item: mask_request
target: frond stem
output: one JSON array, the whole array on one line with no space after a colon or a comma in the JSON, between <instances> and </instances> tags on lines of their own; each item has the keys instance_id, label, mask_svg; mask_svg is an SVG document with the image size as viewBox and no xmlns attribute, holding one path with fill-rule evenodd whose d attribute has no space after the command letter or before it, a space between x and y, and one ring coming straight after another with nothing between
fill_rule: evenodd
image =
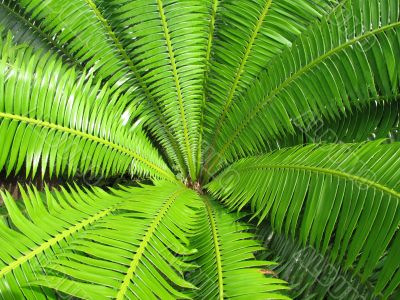
<instances>
[{"instance_id":1,"label":"frond stem","mask_svg":"<svg viewBox=\"0 0 400 300\"><path fill-rule=\"evenodd\" d=\"M223 281L222 262L219 241L219 236L216 222L215 215L210 203L209 204L209 200L204 197L202 197L205 207L207 211L208 219L211 227L214 246L216 262L218 277L218 284L219 294L218 298L219 300L223 300L224 298L224 285Z\"/></svg>"},{"instance_id":2,"label":"frond stem","mask_svg":"<svg viewBox=\"0 0 400 300\"><path fill-rule=\"evenodd\" d=\"M178 197L185 189L182 189L176 192L175 192L166 200L164 204L160 209L155 218L151 224L148 228L146 233L143 238L132 260L129 268L126 274L116 297L117 300L123 300L126 292L131 281L139 264L141 258L152 237L153 237L155 233L157 228L167 212Z\"/></svg>"},{"instance_id":3,"label":"frond stem","mask_svg":"<svg viewBox=\"0 0 400 300\"><path fill-rule=\"evenodd\" d=\"M63 240L64 240L88 225L93 223L106 216L118 208L115 205L111 207L96 214L89 218L82 221L76 225L72 226L58 234L56 236L45 242L38 247L32 250L28 253L20 257L7 266L0 270L0 278L1 278L10 272L14 270L31 259Z\"/></svg>"},{"instance_id":4,"label":"frond stem","mask_svg":"<svg viewBox=\"0 0 400 300\"><path fill-rule=\"evenodd\" d=\"M189 173L194 182L197 178L191 150L188 130L184 107L183 104L183 98L180 84L179 75L178 73L174 54L170 35L162 1L161 0L157 0L158 8L161 19L161 21L167 46L171 64L172 70L173 75L176 87L179 104L182 124L185 141L185 145L188 158L189 169Z\"/></svg>"}]
</instances>

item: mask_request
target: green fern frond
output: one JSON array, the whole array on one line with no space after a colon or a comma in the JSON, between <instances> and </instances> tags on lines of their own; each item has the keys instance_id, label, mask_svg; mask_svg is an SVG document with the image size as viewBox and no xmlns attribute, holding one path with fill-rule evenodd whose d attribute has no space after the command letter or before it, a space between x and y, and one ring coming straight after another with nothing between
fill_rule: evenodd
<instances>
[{"instance_id":1,"label":"green fern frond","mask_svg":"<svg viewBox=\"0 0 400 300\"><path fill-rule=\"evenodd\" d=\"M396 299L400 297L400 201L399 89L400 85L400 0L4 0L0 0L0 246L0 299L133 299L328 299ZM97 187L83 187L87 175L94 175ZM338 273L339 278L329 270L332 266ZM63 187L62 182L75 182Z\"/></svg>"},{"instance_id":2,"label":"green fern frond","mask_svg":"<svg viewBox=\"0 0 400 300\"><path fill-rule=\"evenodd\" d=\"M278 292L287 288L285 282L279 279L265 276L268 272L265 268L274 264L273 262L255 260L253 252L263 249L254 238L255 237L250 231L252 227L239 221L241 215L226 214L220 205L213 200L203 197L204 205L198 216L197 230L193 237L193 244L198 250L196 257L200 268L193 271L190 277L199 288L193 297L197 299L249 299L289 299Z\"/></svg>"},{"instance_id":3,"label":"green fern frond","mask_svg":"<svg viewBox=\"0 0 400 300\"><path fill-rule=\"evenodd\" d=\"M48 289L30 288L28 282L36 279L47 264L47 260L63 247L68 239L80 231L84 231L89 224L97 222L117 209L117 204L121 202L123 198L112 196L99 189L83 190L76 186L68 192L64 189L59 192L50 192L47 188L45 194L41 194L34 188L21 189L25 212L23 213L9 193L0 192L8 212L8 222L0 222L0 240L3 247L0 256L0 292L3 299L45 299L48 293L51 297L52 292Z\"/></svg>"},{"instance_id":4,"label":"green fern frond","mask_svg":"<svg viewBox=\"0 0 400 300\"><path fill-rule=\"evenodd\" d=\"M211 102L206 112L206 138L208 142L214 142L213 137L218 136L222 124L224 124L226 115L234 100L238 95L251 85L252 81L257 77L262 70L269 67L270 60L286 48L290 46L297 36L308 27L311 23L330 11L336 2L300 0L295 2L288 0L283 1L265 0L249 1L243 0L241 1L222 1L219 6L214 51L215 55L212 60L210 74L207 87Z\"/></svg>"},{"instance_id":5,"label":"green fern frond","mask_svg":"<svg viewBox=\"0 0 400 300\"><path fill-rule=\"evenodd\" d=\"M87 227L85 231L75 235L62 250L55 254L47 263L45 267L49 276L40 276L38 280L30 283L34 285L47 286L74 296L87 299L178 299L188 298L181 289L193 289L193 285L183 279L182 273L195 267L183 261L183 256L190 256L194 253L189 247L189 237L195 220L195 211L201 203L200 198L192 191L181 185L160 182L152 186L146 186L142 188L126 188L120 191L113 191L115 197L126 200L118 206L118 212L107 216ZM92 283L92 289L85 288ZM68 283L68 289L64 288Z\"/></svg>"},{"instance_id":6,"label":"green fern frond","mask_svg":"<svg viewBox=\"0 0 400 300\"><path fill-rule=\"evenodd\" d=\"M290 121L294 120L304 128L309 123L322 118L334 120L341 114L351 111L369 99L380 96L388 97L398 95L400 73L398 68L400 48L399 39L400 13L397 6L392 4L392 0L372 1L368 6L361 0L348 1L336 11L301 35L291 48L277 58L247 92L242 94L241 99L237 101L228 114L220 135L215 138L215 154L209 163L208 173L213 174L221 163L264 150L264 140L279 137L294 131ZM354 22L353 15L357 16L358 22Z\"/></svg>"},{"instance_id":7,"label":"green fern frond","mask_svg":"<svg viewBox=\"0 0 400 300\"><path fill-rule=\"evenodd\" d=\"M206 1L152 1L152 2L140 0L134 1L122 1L116 0L105 4L114 8L110 19L120 28L119 32L128 54L132 57L145 83L148 87L150 93L158 102L162 113L165 117L169 128L178 141L179 147L193 181L197 179L196 161L198 145L198 134L200 119L200 111L203 94L204 62L206 58L206 47L208 29ZM153 129L157 133L157 124L153 124Z\"/></svg>"},{"instance_id":8,"label":"green fern frond","mask_svg":"<svg viewBox=\"0 0 400 300\"><path fill-rule=\"evenodd\" d=\"M364 105L360 108L354 110L347 115L342 115L338 118L334 120L320 120L310 123L305 127L300 126L298 122L292 120L292 125L296 132L286 136L277 140L272 139L265 142L268 151L273 151L279 149L303 144L322 143L348 143L370 141L381 139L386 139L392 142L400 141L399 131L400 119L400 109L399 94L395 97L381 97Z\"/></svg>"},{"instance_id":9,"label":"green fern frond","mask_svg":"<svg viewBox=\"0 0 400 300\"><path fill-rule=\"evenodd\" d=\"M268 217L275 231L298 237L303 245L307 244L313 246L333 261L341 263L346 271L352 266L353 272L360 275L362 281L366 280L383 264L381 273L393 268L393 260L389 264L385 254L395 250L399 242L391 242L397 234L400 221L400 211L398 207L400 196L400 162L398 158L400 151L400 143L385 144L381 141L357 144L332 144L319 147L315 145L283 149L263 156L244 159L233 164L209 184L209 190L231 208L242 208L248 204L260 223ZM398 286L400 281L395 278L383 277L382 288L387 284Z\"/></svg>"},{"instance_id":10,"label":"green fern frond","mask_svg":"<svg viewBox=\"0 0 400 300\"><path fill-rule=\"evenodd\" d=\"M178 142L163 113L162 108L153 95L149 86L144 79L138 67L130 56L125 47L130 45L126 45L124 35L120 28L119 23L114 23L112 17L107 15L102 6L111 7L115 4L113 1L107 1L107 3L101 3L97 4L91 0L86 0L87 4L91 7L97 18L100 21L116 47L133 74L141 91L145 96L148 109L147 113L150 117L147 123L147 127L156 137L159 143L162 145L163 149L167 154L167 158L173 162L178 164L180 172L182 172L183 176L186 176L186 171L182 155L179 148ZM155 117L151 117L153 113Z\"/></svg>"},{"instance_id":11,"label":"green fern frond","mask_svg":"<svg viewBox=\"0 0 400 300\"><path fill-rule=\"evenodd\" d=\"M36 4L25 2L20 5L12 1L3 1L2 6L11 15L9 20L3 19L6 28L11 30L13 34L19 36L18 32L20 28L34 32L31 38L35 37L51 47L52 51L59 53L76 67L85 68L94 73L97 79L107 79L118 87L129 92L130 100L136 103L142 101L145 96L145 103L150 102L156 114L155 118L150 118L151 123L149 129L157 134L157 139L167 153L169 159L179 164L180 171L184 173L184 163L179 153L179 148L173 134L169 129L162 113L155 100L150 93L137 68L127 53L117 33L96 3L90 0L74 1L73 7L69 3L61 4L54 2L44 7L37 6L33 11L21 9L21 5L25 8L30 5L35 6ZM80 13L77 17L71 18L70 11L80 6ZM37 13L36 10L40 10L41 20L35 17L33 22L31 15ZM53 28L51 24L62 20L62 27ZM15 15L21 21L14 26L10 23L16 22ZM31 41L22 38L17 38L16 41ZM98 53L97 49L103 49L103 53ZM65 27L72 31L65 33ZM148 116L152 115L153 111L148 111ZM80 57L84 54L91 57ZM153 131L153 127L159 128Z\"/></svg>"},{"instance_id":12,"label":"green fern frond","mask_svg":"<svg viewBox=\"0 0 400 300\"><path fill-rule=\"evenodd\" d=\"M7 32L11 31L13 35L13 39L15 43L20 44L26 43L37 50L46 51L53 49L54 51L59 53L66 58L69 58L69 54L65 52L63 48L58 48L53 39L50 38L28 19L23 17L23 13L21 7L15 2L6 0L2 0L0 3L0 31Z\"/></svg>"},{"instance_id":13,"label":"green fern frond","mask_svg":"<svg viewBox=\"0 0 400 300\"><path fill-rule=\"evenodd\" d=\"M1 143L0 170L5 166L9 175L14 170L17 174L25 163L27 177L30 173L34 176L41 164L42 177L47 169L49 173L57 176L62 173L70 176L79 172L107 175L112 174L122 174L128 171L132 174L147 175L168 178L174 181L174 176L151 145L138 124L131 127L130 122L137 112L127 106L127 95L112 94L107 86L100 88L100 82L94 84L91 76L77 75L75 69L67 69L60 60L48 54L34 54L31 48L14 46L9 38L0 42L1 59L0 64L0 139L5 142Z\"/></svg>"},{"instance_id":14,"label":"green fern frond","mask_svg":"<svg viewBox=\"0 0 400 300\"><path fill-rule=\"evenodd\" d=\"M99 74L100 78L108 79L111 84L118 83L119 86L131 80L130 71L128 66L111 37L88 3L84 0L77 0L65 2L61 1L53 1L21 0L17 2L23 10L24 15L21 17L32 19L38 24L37 26L50 37L56 40L56 42L75 58L76 63L85 63L86 68Z\"/></svg>"},{"instance_id":15,"label":"green fern frond","mask_svg":"<svg viewBox=\"0 0 400 300\"><path fill-rule=\"evenodd\" d=\"M380 99L376 102L370 102L364 107L354 110L347 116L342 116L336 120L325 122L316 122L305 130L304 129L305 139L304 143L312 143L325 142L336 143L340 142L349 143L386 138L392 141L400 141L396 132L399 128L400 120L400 95L397 95L395 102L392 98L386 99Z\"/></svg>"}]
</instances>

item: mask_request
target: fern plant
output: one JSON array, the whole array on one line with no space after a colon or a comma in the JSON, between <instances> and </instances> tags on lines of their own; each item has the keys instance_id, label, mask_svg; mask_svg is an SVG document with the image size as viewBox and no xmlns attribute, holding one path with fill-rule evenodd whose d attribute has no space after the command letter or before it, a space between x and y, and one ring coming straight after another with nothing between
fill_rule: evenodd
<instances>
[{"instance_id":1,"label":"fern plant","mask_svg":"<svg viewBox=\"0 0 400 300\"><path fill-rule=\"evenodd\" d=\"M0 171L3 179L19 180L20 197L13 197L7 189L0 190L3 206L0 216L0 295L2 299L56 299L65 297L93 299L398 299L400 295L400 155L399 131L400 47L400 0L51 0L0 0ZM65 184L41 188L26 183L31 180L64 180ZM78 178L84 174L106 180L104 184L89 185Z\"/></svg>"}]
</instances>

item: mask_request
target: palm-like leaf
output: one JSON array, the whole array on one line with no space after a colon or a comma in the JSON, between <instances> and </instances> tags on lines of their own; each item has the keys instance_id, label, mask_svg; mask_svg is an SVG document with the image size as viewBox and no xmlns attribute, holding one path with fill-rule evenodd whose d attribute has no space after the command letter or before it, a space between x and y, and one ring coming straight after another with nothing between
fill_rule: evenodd
<instances>
[{"instance_id":1,"label":"palm-like leaf","mask_svg":"<svg viewBox=\"0 0 400 300\"><path fill-rule=\"evenodd\" d=\"M126 199L106 194L103 190L96 188L91 191L75 187L68 192L64 189L60 192L51 193L48 189L43 196L35 189L28 188L26 192L22 190L25 212L22 212L10 195L1 193L7 208L9 221L2 220L1 225L0 240L3 247L1 252L0 267L0 288L2 299L46 299L44 293L51 297L51 290L28 287L28 282L36 279L47 264L47 260L63 247L72 236L83 230L90 224L98 221L117 210L117 205ZM129 193L124 193L126 198Z\"/></svg>"},{"instance_id":2,"label":"palm-like leaf","mask_svg":"<svg viewBox=\"0 0 400 300\"><path fill-rule=\"evenodd\" d=\"M32 47L36 49L44 50L57 49L65 58L69 58L69 54L62 49L58 49L53 39L49 39L47 35L40 30L37 26L28 20L21 17L23 14L22 10L18 3L13 2L6 0L0 2L0 29L6 32L12 30L14 42L21 44L26 43Z\"/></svg>"},{"instance_id":3,"label":"palm-like leaf","mask_svg":"<svg viewBox=\"0 0 400 300\"><path fill-rule=\"evenodd\" d=\"M383 138L389 138L393 141L398 141L399 139L397 132L400 119L399 109L400 103L397 99L390 98L383 101L370 102L364 107L355 110L348 116L344 116L336 120L325 122L317 122L301 129L305 134L306 142L310 143L321 142L329 142L333 143L340 142L358 142Z\"/></svg>"},{"instance_id":4,"label":"palm-like leaf","mask_svg":"<svg viewBox=\"0 0 400 300\"><path fill-rule=\"evenodd\" d=\"M187 298L178 288L194 288L191 284L185 281L180 274L194 266L183 262L179 256L192 254L192 250L187 249L188 241L187 237L193 225L195 209L201 203L196 193L181 185L161 183L154 187L136 188L130 188L123 191L115 191L117 198L128 200L118 205L118 212L93 223L84 231L78 234L58 253L47 262L46 268L49 275L40 277L37 281L31 283L49 287L76 296L88 299L105 299L114 297L118 299L164 299Z\"/></svg>"},{"instance_id":5,"label":"palm-like leaf","mask_svg":"<svg viewBox=\"0 0 400 300\"><path fill-rule=\"evenodd\" d=\"M346 116L344 115L334 120L317 120L314 122L308 123L306 127L301 126L295 119L291 122L296 133L287 135L279 139L267 141L268 150L271 151L282 148L304 144L315 143L339 143L343 142L347 143L381 139L385 138L391 141L399 141L399 135L398 135L400 116L399 103L398 99L390 97L389 99L384 99L380 98L376 101L372 101L358 109L356 109Z\"/></svg>"},{"instance_id":6,"label":"palm-like leaf","mask_svg":"<svg viewBox=\"0 0 400 300\"><path fill-rule=\"evenodd\" d=\"M3 224L0 239L6 244L11 244L2 255L3 265L0 269L1 287L4 296L33 298L45 295L52 297L52 289L85 299L104 299L112 297L119 299L188 298L178 290L195 287L183 279L179 274L195 269L190 277L201 289L193 296L201 298L214 296L244 298L250 293L258 299L270 298L281 299L288 298L276 292L287 288L282 280L264 277L261 267L274 264L266 261L255 261L252 252L262 249L249 231L251 227L237 222L237 216L222 214L221 206L206 199L202 200L192 191L180 185L160 181L155 187L125 188L108 193L100 189L85 191L76 187L69 192L65 191L52 193L46 190L45 198L34 189L28 189L28 193L22 192L27 218L23 214L9 194L3 195L9 214L11 229ZM244 290L237 280L245 275L248 281ZM199 248L196 252L186 248L190 240ZM209 268L210 258L219 261L218 268ZM196 257L201 269L190 263ZM244 251L239 254L235 251L238 247ZM209 251L209 242L215 251ZM204 231L203 224L208 230Z\"/></svg>"},{"instance_id":7,"label":"palm-like leaf","mask_svg":"<svg viewBox=\"0 0 400 300\"><path fill-rule=\"evenodd\" d=\"M398 94L399 78L398 60L400 51L399 38L400 14L397 1L372 1L369 6L363 1L354 0L347 2L303 34L289 50L282 54L238 100L227 115L226 121L222 126L220 135L215 138L215 155L209 163L208 173L213 174L217 166L224 161L263 151L266 140L275 138L293 131L291 120L295 120L303 127L311 121L323 118L334 119L342 113L349 112L356 107L378 96L394 96Z\"/></svg>"},{"instance_id":8,"label":"palm-like leaf","mask_svg":"<svg viewBox=\"0 0 400 300\"><path fill-rule=\"evenodd\" d=\"M167 126L161 111L154 103L154 99L149 94L148 88L140 75L138 70L124 48L119 38L94 2L89 0L74 1L73 5L56 1L43 5L36 1L22 1L18 3L6 0L0 4L6 14L11 14L23 20L22 24L15 25L9 22L15 22L15 18L10 21L3 19L4 26L9 29L18 28L16 40L21 41L41 41L49 45L51 49L59 53L74 65L81 68L84 61L86 68L95 74L97 79L107 79L109 83L114 84L124 90L129 90L129 101L141 102L145 96L152 104L156 111L155 120L161 121L161 127L153 120L152 126L157 124L155 133L160 133L164 138L161 143L171 159L177 160L177 154L178 146ZM32 15L41 20L40 25L33 24ZM36 33L26 38L25 31ZM184 167L181 162L181 170ZM98 49L103 49L99 53ZM153 115L149 112L148 116ZM79 13L75 14L78 9Z\"/></svg>"},{"instance_id":9,"label":"palm-like leaf","mask_svg":"<svg viewBox=\"0 0 400 300\"><path fill-rule=\"evenodd\" d=\"M30 172L35 175L40 162L43 173L48 167L49 173L74 175L77 171L84 172L101 173L105 175L126 173L165 177L175 180L173 175L141 130L140 119L136 121L138 126L131 126L130 122L137 112L131 107L127 107L127 96L116 93L112 94L108 86L100 87L100 82L94 84L91 76L77 75L75 69L67 69L60 60L47 54L33 54L30 47L20 48L12 44L11 38L0 41L1 60L0 65L0 114L1 118L0 129L1 149L0 168L6 165L8 175L13 169L17 173L25 163L27 177Z\"/></svg>"},{"instance_id":10,"label":"palm-like leaf","mask_svg":"<svg viewBox=\"0 0 400 300\"><path fill-rule=\"evenodd\" d=\"M212 137L218 134L220 125L224 120L234 98L249 86L252 81L268 64L271 59L285 48L291 45L294 39L313 21L325 14L335 4L335 0L330 3L323 1L318 2L306 0L296 1L277 1L267 0L249 1L244 0L240 1L222 1L217 5L218 17L216 21L216 41L214 47L215 54L211 64L208 85L208 92L212 100L206 112L207 129ZM209 135L207 141L211 141Z\"/></svg>"},{"instance_id":11,"label":"palm-like leaf","mask_svg":"<svg viewBox=\"0 0 400 300\"><path fill-rule=\"evenodd\" d=\"M195 162L198 146L198 135L200 119L200 111L203 94L202 87L204 75L204 62L206 58L206 50L204 46L208 32L208 22L206 17L208 12L207 1L149 1L145 0L131 1L121 1L111 1L106 4L115 7L114 12L110 17L116 25L127 47L127 52L133 59L152 97L156 98L162 108L162 111L168 125L168 129L172 131L179 145L179 149L184 158L190 174L194 181L198 177ZM152 122L152 127L156 134L159 126Z\"/></svg>"},{"instance_id":12,"label":"palm-like leaf","mask_svg":"<svg viewBox=\"0 0 400 300\"><path fill-rule=\"evenodd\" d=\"M353 267L353 272L358 274L364 282L377 270L382 274L399 267L399 264L385 258L385 253L395 251L399 246L397 241L392 241L399 233L400 215L398 207L400 186L399 178L400 162L398 158L400 151L400 143L385 144L379 141L363 144L328 145L320 147L314 145L284 149L261 157L244 159L235 163L210 183L209 189L232 208L243 208L248 202L252 210L261 222L268 216L273 228L278 232L283 232L287 235L298 236L303 245L307 243L330 257L332 261L342 263L346 269ZM394 278L382 276L377 293L386 285L398 286L400 281Z\"/></svg>"},{"instance_id":13,"label":"palm-like leaf","mask_svg":"<svg viewBox=\"0 0 400 300\"><path fill-rule=\"evenodd\" d=\"M192 244L198 249L197 258L200 269L194 271L191 276L193 281L199 288L198 292L195 294L195 298L200 299L247 299L250 297L253 299L288 299L277 291L287 288L284 281L276 278L263 276L269 271L260 268L272 266L275 263L264 261L258 261L254 259L253 252L263 249L250 231L252 228L247 224L239 222L240 215L226 214L220 205L209 199L203 197L204 205L198 216L197 232L193 236L194 243Z\"/></svg>"},{"instance_id":14,"label":"palm-like leaf","mask_svg":"<svg viewBox=\"0 0 400 300\"><path fill-rule=\"evenodd\" d=\"M75 64L80 65L84 64L87 69L92 68L91 72L96 72L98 78L108 79L111 84L117 83L118 86L128 82L131 84L134 77L130 76L129 64L119 51L107 29L98 18L89 3L92 2L83 0L70 2L54 1L45 2L33 0L9 1L7 0L3 2L2 6L7 6L11 9L23 19L34 20L39 23L37 31L43 33L43 37L47 36L48 41L53 39L55 46L59 49L64 49L73 59Z\"/></svg>"}]
</instances>

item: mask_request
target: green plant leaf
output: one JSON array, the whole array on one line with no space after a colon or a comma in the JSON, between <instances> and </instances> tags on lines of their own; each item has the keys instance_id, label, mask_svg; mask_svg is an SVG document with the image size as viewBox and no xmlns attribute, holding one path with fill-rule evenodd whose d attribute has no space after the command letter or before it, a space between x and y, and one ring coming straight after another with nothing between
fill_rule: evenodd
<instances>
[{"instance_id":1,"label":"green plant leaf","mask_svg":"<svg viewBox=\"0 0 400 300\"><path fill-rule=\"evenodd\" d=\"M371 101L364 107L355 110L347 116L342 116L336 120L324 122L316 122L308 127L299 129L304 133L305 139L302 143L315 143L319 142L342 143L360 142L369 140L373 140L385 138L395 141L399 141L399 137L397 133L400 118L399 109L400 104L398 96L394 102L392 98L386 99L380 99L375 102Z\"/></svg>"},{"instance_id":2,"label":"green plant leaf","mask_svg":"<svg viewBox=\"0 0 400 300\"><path fill-rule=\"evenodd\" d=\"M13 169L17 174L25 162L26 175L35 175L41 163L42 177L48 168L50 175L70 174L78 172L100 174L104 176L110 174L122 174L128 171L132 174L148 175L168 178L174 181L174 176L159 156L142 131L139 118L134 126L129 125L131 121L139 113L127 105L127 95L114 93L106 86L100 87L100 82L94 84L91 76L77 75L75 70L64 67L61 60L47 54L33 54L30 47L19 48L11 44L10 38L1 41L0 82L0 126L2 135L0 139L6 141L1 146L0 170L6 166L8 175ZM15 136L13 140L8 138Z\"/></svg>"},{"instance_id":3,"label":"green plant leaf","mask_svg":"<svg viewBox=\"0 0 400 300\"><path fill-rule=\"evenodd\" d=\"M40 194L37 189L29 187L25 190L20 187L25 208L24 213L9 193L0 192L8 213L8 222L0 222L0 240L3 247L0 256L0 287L1 295L8 295L9 299L46 299L46 295L52 297L53 292L47 288L42 289L29 286L29 281L36 280L47 264L47 260L51 257L65 245L66 241L78 232L84 231L88 225L101 219L117 210L117 204L126 199L113 196L100 189L84 190L76 186L73 188L69 187L69 191L62 189L51 193L47 188L44 194ZM125 198L129 194L125 191Z\"/></svg>"},{"instance_id":4,"label":"green plant leaf","mask_svg":"<svg viewBox=\"0 0 400 300\"><path fill-rule=\"evenodd\" d=\"M29 283L52 288L77 297L88 299L104 299L109 298L124 299L128 298L151 299L159 298L164 299L188 298L182 289L191 289L195 287L183 278L183 272L195 267L183 261L183 257L189 257L196 251L189 248L189 242L188 237L192 230L195 219L195 209L199 208L201 201L197 194L181 185L157 181L155 186L148 186L141 188L128 188L113 191L115 197L127 200L120 203L117 213L107 215L98 222L94 222L83 231L76 234L73 239L69 240L66 246L47 261L45 268L48 275L39 276L37 280ZM90 284L97 286L97 288L85 288Z\"/></svg>"},{"instance_id":5,"label":"green plant leaf","mask_svg":"<svg viewBox=\"0 0 400 300\"><path fill-rule=\"evenodd\" d=\"M334 120L316 120L310 123L305 127L301 126L295 121L291 122L296 133L288 135L277 140L275 139L266 142L266 147L268 148L268 152L283 148L304 144L321 143L346 143L370 141L384 138L389 141L396 142L400 141L399 130L400 113L398 96L393 99L393 97L386 98L379 98L375 101L371 101L359 108L354 110L347 115L342 115L338 118Z\"/></svg>"},{"instance_id":6,"label":"green plant leaf","mask_svg":"<svg viewBox=\"0 0 400 300\"><path fill-rule=\"evenodd\" d=\"M90 299L309 299L396 299L400 297L399 172L400 0L0 0L0 246L0 298L5 300L77 298ZM87 175L92 183L105 189L87 187ZM339 278L330 272L331 266L338 270Z\"/></svg>"},{"instance_id":7,"label":"green plant leaf","mask_svg":"<svg viewBox=\"0 0 400 300\"><path fill-rule=\"evenodd\" d=\"M330 144L322 146L313 145L283 149L263 156L244 159L234 163L209 184L208 189L231 208L240 209L249 204L254 216L261 222L268 218L274 230L299 239L303 245L310 245L329 257L331 261L341 263L346 271L351 267L353 272L361 277L361 281L365 281L375 273L385 272L389 269L393 270L393 261L389 262L384 258L398 247L398 228L400 221L398 205L400 196L399 167L398 157L400 149L400 143L385 144L381 141L357 144ZM386 277L375 293L379 293L386 284L396 287L400 284L399 279Z\"/></svg>"},{"instance_id":8,"label":"green plant leaf","mask_svg":"<svg viewBox=\"0 0 400 300\"><path fill-rule=\"evenodd\" d=\"M249 86L254 79L262 70L266 68L273 57L292 44L296 37L314 21L331 10L337 1L313 1L303 0L294 2L288 0L281 1L267 0L249 1L243 0L241 1L223 1L219 4L216 33L216 41L213 49L215 53L211 65L210 74L207 87L212 103L206 111L207 141L212 142L214 137L219 133L220 127L224 122L228 110L235 98Z\"/></svg>"},{"instance_id":9,"label":"green plant leaf","mask_svg":"<svg viewBox=\"0 0 400 300\"><path fill-rule=\"evenodd\" d=\"M389 0L371 2L368 7L364 1L354 0L346 3L303 33L293 45L268 66L268 68L238 100L228 113L219 135L214 137L213 157L209 159L207 169L208 177L215 173L220 165L239 157L262 152L266 141L286 135L294 131L292 124L293 120L303 128L310 123L323 118L333 120L342 114L350 112L364 103L378 97L393 97L398 95L399 79L398 59L400 51L399 38L400 15L397 5L392 6Z\"/></svg>"},{"instance_id":10,"label":"green plant leaf","mask_svg":"<svg viewBox=\"0 0 400 300\"><path fill-rule=\"evenodd\" d=\"M145 83L149 89L149 93L156 99L167 124L177 141L192 180L196 181L198 172L195 162L198 146L198 135L200 120L200 111L203 97L204 63L206 59L206 47L209 24L207 17L208 9L206 0L197 1L188 0L180 1L150 1L145 0L127 1L113 0L106 3L112 13L109 17L119 33L129 55L137 66ZM157 136L163 135L156 133L159 129L158 120L154 119L150 125Z\"/></svg>"},{"instance_id":11,"label":"green plant leaf","mask_svg":"<svg viewBox=\"0 0 400 300\"><path fill-rule=\"evenodd\" d=\"M85 64L85 67L98 74L98 79L108 79L110 85L116 84L119 86L127 82L134 83L133 78L129 73L130 71L129 66L120 52L117 46L102 22L98 18L90 5L84 0L76 0L68 2L58 1L51 1L45 2L33 0L22 0L20 1L5 1L1 6L8 6L15 14L19 14L21 19L30 20L35 20L37 29L33 26L32 30L39 30L46 35L48 40L53 39L58 48L64 48L66 52L70 54L76 64Z\"/></svg>"},{"instance_id":12,"label":"green plant leaf","mask_svg":"<svg viewBox=\"0 0 400 300\"><path fill-rule=\"evenodd\" d=\"M0 31L6 32L11 31L13 34L14 43L21 44L25 43L38 50L47 51L53 49L57 49L61 53L63 57L69 59L69 54L61 48L57 48L54 40L50 38L36 26L28 19L23 17L23 13L21 8L16 2L12 1L7 1L5 0L0 2Z\"/></svg>"},{"instance_id":13,"label":"green plant leaf","mask_svg":"<svg viewBox=\"0 0 400 300\"><path fill-rule=\"evenodd\" d=\"M272 262L255 260L254 252L263 249L251 233L251 226L238 220L243 216L225 213L221 206L213 200L203 197L204 205L198 216L197 229L193 237L193 244L198 250L196 262L199 264L200 268L193 271L190 277L199 288L193 297L197 299L246 299L250 298L255 299L290 299L278 292L287 288L284 281L264 274L268 274L268 269L263 269L276 264Z\"/></svg>"},{"instance_id":14,"label":"green plant leaf","mask_svg":"<svg viewBox=\"0 0 400 300\"><path fill-rule=\"evenodd\" d=\"M151 94L137 67L127 53L118 33L106 18L104 12L93 0L74 0L73 4L52 2L43 7L35 1L22 1L18 4L13 1L3 1L0 5L0 13L3 9L5 17L2 21L5 28L12 31L16 41L21 42L27 42L31 45L38 40L41 42L39 49L52 49L55 53L60 54L76 67L80 69L85 68L94 73L97 79L107 79L110 84L128 92L129 100L139 104L145 97L145 104L151 104L147 113L151 122L147 128L156 135L158 141L163 147L171 161L179 164L181 172L185 172L183 158L179 151L179 147L176 140L165 119L160 106ZM71 9L74 10L80 6L80 16L76 18L71 18ZM37 16L34 23L31 14L38 14L44 18L42 20ZM54 23L58 23L61 25L54 28ZM100 53L94 49L104 49ZM93 32L98 33L93 36Z\"/></svg>"}]
</instances>

